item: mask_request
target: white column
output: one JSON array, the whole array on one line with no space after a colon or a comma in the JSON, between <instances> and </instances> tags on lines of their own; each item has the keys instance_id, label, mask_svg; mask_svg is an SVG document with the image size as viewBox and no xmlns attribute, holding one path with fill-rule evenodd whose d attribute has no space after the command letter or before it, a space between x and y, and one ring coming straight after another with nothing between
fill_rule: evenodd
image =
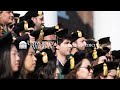
<instances>
[{"instance_id":1,"label":"white column","mask_svg":"<svg viewBox=\"0 0 120 90\"><path fill-rule=\"evenodd\" d=\"M97 40L103 37L108 37L109 35L111 42L112 50L120 50L120 40L119 42L120 36L120 11L95 11L93 12L94 18L93 20L94 24L93 26L94 30L94 36L95 40Z\"/></svg>"},{"instance_id":2,"label":"white column","mask_svg":"<svg viewBox=\"0 0 120 90\"><path fill-rule=\"evenodd\" d=\"M46 27L50 27L54 26L58 24L58 18L57 11L43 11L44 13L44 26Z\"/></svg>"}]
</instances>

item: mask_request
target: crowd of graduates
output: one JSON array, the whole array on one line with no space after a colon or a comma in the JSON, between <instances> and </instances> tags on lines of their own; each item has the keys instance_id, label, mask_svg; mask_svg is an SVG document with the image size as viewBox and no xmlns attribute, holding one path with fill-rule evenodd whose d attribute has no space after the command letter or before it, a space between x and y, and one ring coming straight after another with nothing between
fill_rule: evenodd
<instances>
[{"instance_id":1,"label":"crowd of graduates","mask_svg":"<svg viewBox=\"0 0 120 90\"><path fill-rule=\"evenodd\" d=\"M111 50L111 44L110 37L101 37L97 42L93 39L86 39L83 32L80 31L80 28L74 29L74 32L68 33L68 28L65 28L64 25L60 24L50 27L45 27L44 24L44 15L43 11L28 11L24 16L20 17L20 14L16 13L12 11L0 11L0 79L119 79L120 77L120 66L119 62L120 58L120 50Z\"/></svg>"}]
</instances>

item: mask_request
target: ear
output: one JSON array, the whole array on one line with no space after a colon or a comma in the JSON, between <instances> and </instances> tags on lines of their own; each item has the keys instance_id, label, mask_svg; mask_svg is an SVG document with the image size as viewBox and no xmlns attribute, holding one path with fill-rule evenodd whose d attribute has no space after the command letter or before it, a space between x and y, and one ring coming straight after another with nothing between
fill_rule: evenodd
<instances>
[{"instance_id":1,"label":"ear","mask_svg":"<svg viewBox=\"0 0 120 90\"><path fill-rule=\"evenodd\" d=\"M77 47L77 46L76 42L73 42L72 45L73 47Z\"/></svg>"},{"instance_id":2,"label":"ear","mask_svg":"<svg viewBox=\"0 0 120 90\"><path fill-rule=\"evenodd\" d=\"M33 17L31 19L35 24L36 19L37 18Z\"/></svg>"},{"instance_id":3,"label":"ear","mask_svg":"<svg viewBox=\"0 0 120 90\"><path fill-rule=\"evenodd\" d=\"M59 45L56 45L56 50L59 50Z\"/></svg>"}]
</instances>

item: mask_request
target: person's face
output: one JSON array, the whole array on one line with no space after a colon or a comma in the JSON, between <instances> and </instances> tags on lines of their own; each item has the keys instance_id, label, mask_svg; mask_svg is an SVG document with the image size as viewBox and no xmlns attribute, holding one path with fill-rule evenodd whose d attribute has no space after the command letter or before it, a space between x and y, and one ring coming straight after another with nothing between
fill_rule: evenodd
<instances>
[{"instance_id":1,"label":"person's face","mask_svg":"<svg viewBox=\"0 0 120 90\"><path fill-rule=\"evenodd\" d=\"M61 44L56 46L56 47L59 51L60 54L64 56L69 55L71 51L72 47L70 40L65 39Z\"/></svg>"},{"instance_id":2,"label":"person's face","mask_svg":"<svg viewBox=\"0 0 120 90\"><path fill-rule=\"evenodd\" d=\"M78 80L79 79L92 79L93 75L93 71L91 67L91 65L88 59L84 59L83 58L82 63L77 72L76 72Z\"/></svg>"},{"instance_id":3,"label":"person's face","mask_svg":"<svg viewBox=\"0 0 120 90\"><path fill-rule=\"evenodd\" d=\"M86 39L83 37L79 38L76 40L76 46L78 50L85 50L86 44Z\"/></svg>"},{"instance_id":4,"label":"person's face","mask_svg":"<svg viewBox=\"0 0 120 90\"><path fill-rule=\"evenodd\" d=\"M45 45L49 48L50 48L54 51L52 52L55 52L56 42L56 37L53 33L52 35L45 36L44 39L46 41Z\"/></svg>"},{"instance_id":5,"label":"person's face","mask_svg":"<svg viewBox=\"0 0 120 90\"><path fill-rule=\"evenodd\" d=\"M15 72L19 70L19 65L20 57L18 56L18 52L15 46L13 44L11 47L11 53L10 51L11 57L11 67L13 72Z\"/></svg>"},{"instance_id":6,"label":"person's face","mask_svg":"<svg viewBox=\"0 0 120 90\"><path fill-rule=\"evenodd\" d=\"M98 60L98 64L100 64L104 62L105 59L107 62L107 57L105 56L100 56Z\"/></svg>"},{"instance_id":7,"label":"person's face","mask_svg":"<svg viewBox=\"0 0 120 90\"><path fill-rule=\"evenodd\" d=\"M116 77L117 71L115 69L111 69L111 71L110 69L106 78L107 79L115 79Z\"/></svg>"},{"instance_id":8,"label":"person's face","mask_svg":"<svg viewBox=\"0 0 120 90\"><path fill-rule=\"evenodd\" d=\"M35 53L35 52L32 47L30 47L27 55L25 59L24 66L25 70L28 72L33 72L35 68L36 64L36 60L37 60L35 56L34 57Z\"/></svg>"},{"instance_id":9,"label":"person's face","mask_svg":"<svg viewBox=\"0 0 120 90\"><path fill-rule=\"evenodd\" d=\"M41 29L44 24L44 20L43 15L39 16L38 16L34 18L34 21L36 29Z\"/></svg>"},{"instance_id":10,"label":"person's face","mask_svg":"<svg viewBox=\"0 0 120 90\"><path fill-rule=\"evenodd\" d=\"M2 13L0 15L0 19L2 24L6 24L7 25L12 23L14 19L14 16L12 11L2 11Z\"/></svg>"}]
</instances>

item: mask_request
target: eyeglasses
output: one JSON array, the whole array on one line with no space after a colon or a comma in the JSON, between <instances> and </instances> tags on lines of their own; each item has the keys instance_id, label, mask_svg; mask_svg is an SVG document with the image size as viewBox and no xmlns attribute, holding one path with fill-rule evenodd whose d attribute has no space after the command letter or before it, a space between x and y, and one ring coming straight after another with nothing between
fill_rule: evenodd
<instances>
[{"instance_id":1,"label":"eyeglasses","mask_svg":"<svg viewBox=\"0 0 120 90\"><path fill-rule=\"evenodd\" d=\"M89 64L87 67L79 67L82 68L86 68L90 73L90 70L93 70L93 66L92 68Z\"/></svg>"}]
</instances>

